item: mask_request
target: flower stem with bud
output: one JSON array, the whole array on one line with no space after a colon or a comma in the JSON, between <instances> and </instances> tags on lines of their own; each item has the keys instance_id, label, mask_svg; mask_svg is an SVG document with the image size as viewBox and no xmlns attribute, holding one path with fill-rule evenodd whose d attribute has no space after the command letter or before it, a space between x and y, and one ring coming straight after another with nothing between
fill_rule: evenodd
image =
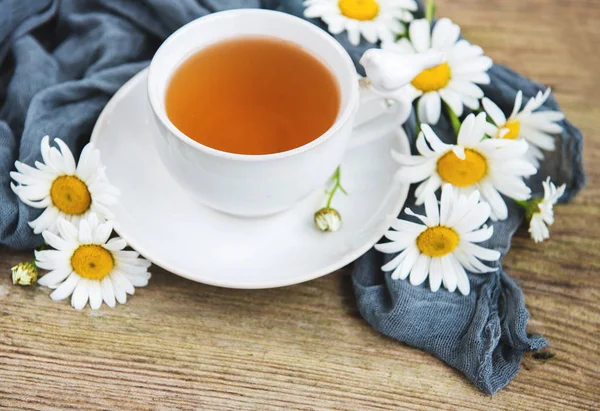
<instances>
[{"instance_id":1,"label":"flower stem with bud","mask_svg":"<svg viewBox=\"0 0 600 411\"><path fill-rule=\"evenodd\" d=\"M338 190L342 191L346 195L348 194L341 184L341 170L339 165L332 177L334 184L331 190L327 191L328 197L326 205L314 214L314 222L318 229L322 231L337 231L341 226L341 216L339 212L333 208L331 208L331 204L335 195Z\"/></svg>"}]
</instances>

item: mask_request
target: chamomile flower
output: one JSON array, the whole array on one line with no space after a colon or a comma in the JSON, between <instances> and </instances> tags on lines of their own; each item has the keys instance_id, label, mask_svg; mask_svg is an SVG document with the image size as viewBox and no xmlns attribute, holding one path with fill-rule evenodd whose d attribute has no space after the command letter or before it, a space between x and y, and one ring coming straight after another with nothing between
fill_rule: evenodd
<instances>
[{"instance_id":1,"label":"chamomile flower","mask_svg":"<svg viewBox=\"0 0 600 411\"><path fill-rule=\"evenodd\" d=\"M536 243L541 242L549 238L549 228L554 222L554 216L553 207L564 193L566 185L564 184L557 188L550 180L550 176L543 183L544 194L543 198L531 200L530 208L526 206L527 216L530 220L529 232L532 238Z\"/></svg>"},{"instance_id":2,"label":"chamomile flower","mask_svg":"<svg viewBox=\"0 0 600 411\"><path fill-rule=\"evenodd\" d=\"M45 209L40 216L28 224L33 228L35 235L47 230L57 233L56 221L61 217L77 225L80 220L92 212L96 214L102 220L113 218L107 206L114 203L118 194L117 189L108 183L100 159L100 152L90 143L85 146L76 165L73 155L67 145L58 138L54 140L60 149L50 147L49 136L45 136L41 143L41 154L44 162L35 162L35 168L20 162L15 162L16 171L9 174L18 184L11 183L11 188L21 201L31 207Z\"/></svg>"},{"instance_id":3,"label":"chamomile flower","mask_svg":"<svg viewBox=\"0 0 600 411\"><path fill-rule=\"evenodd\" d=\"M434 50L446 53L446 61L432 68L424 70L414 78L409 86L410 92L414 99L418 98L417 112L420 122L430 124L437 124L440 119L442 100L448 105L457 116L463 115L463 105L473 110L479 109L479 101L484 95L482 89L475 84L489 84L490 78L486 72L493 64L491 59L483 54L483 50L478 46L473 45L463 39L459 39L460 27L447 18L440 18L436 24L432 32L429 20L419 19L411 22L409 28L409 39L403 37L397 42L384 42L381 48L405 54L423 53L429 50Z\"/></svg>"},{"instance_id":4,"label":"chamomile flower","mask_svg":"<svg viewBox=\"0 0 600 411\"><path fill-rule=\"evenodd\" d=\"M480 201L479 191L473 191L469 196L458 195L451 185L445 184L442 189L440 206L434 193L428 193L425 202L425 215L418 215L408 208L404 211L409 215L418 218L423 224L397 219L392 225L393 230L388 231L385 235L391 242L375 245L376 249L384 253L400 253L381 268L384 272L392 271L391 278L405 280L408 276L412 285L420 285L428 277L431 291L436 292L442 283L452 293L457 288L464 296L470 293L470 283L465 269L474 273L486 273L498 270L484 264L479 260L496 261L500 258L500 252L482 247L477 244L490 238L493 233L493 227L482 226L490 216L490 205Z\"/></svg>"},{"instance_id":5,"label":"chamomile flower","mask_svg":"<svg viewBox=\"0 0 600 411\"><path fill-rule=\"evenodd\" d=\"M468 115L462 124L455 145L444 144L429 126L424 124L416 143L419 155L406 155L393 151L392 156L401 166L398 172L398 179L408 183L422 182L416 189L417 204L422 204L427 196L439 189L444 182L454 186L460 194L469 194L478 189L483 199L491 205L491 218L503 220L507 218L508 211L504 200L500 194L516 200L529 200L531 190L524 184L523 177L535 174L537 170L524 157L528 146L526 142L503 139L483 139L486 120L485 112L476 116L472 114Z\"/></svg>"},{"instance_id":6,"label":"chamomile flower","mask_svg":"<svg viewBox=\"0 0 600 411\"><path fill-rule=\"evenodd\" d=\"M385 41L392 41L397 35L405 32L405 27L403 23L411 21L413 17L410 11L416 11L418 7L414 0L305 0L304 16L308 18L319 18L328 25L328 31L335 35L347 31L349 42L354 45L359 45L361 35L370 43L375 43L380 40Z\"/></svg>"},{"instance_id":7,"label":"chamomile flower","mask_svg":"<svg viewBox=\"0 0 600 411\"><path fill-rule=\"evenodd\" d=\"M512 112L508 118L496 104L486 97L482 101L483 107L492 120L494 124L487 123L485 132L491 137L516 140L521 138L526 140L529 144L527 157L534 166L538 167L540 162L544 157L542 150L555 151L555 142L552 134L562 133L563 128L555 122L563 120L565 115L561 112L552 110L544 111L537 111L548 99L551 89L549 88L544 92L539 91L535 97L531 98L521 110L523 96L522 91L518 91Z\"/></svg>"},{"instance_id":8,"label":"chamomile flower","mask_svg":"<svg viewBox=\"0 0 600 411\"><path fill-rule=\"evenodd\" d=\"M47 230L42 233L47 244L56 250L35 251L36 265L42 269L50 271L38 280L39 284L54 289L50 296L55 300L61 300L71 296L71 303L74 308L83 309L89 301L91 309L99 309L103 301L112 308L117 302L124 304L127 299L127 294L134 295L134 287L145 287L150 277L148 269L151 263L140 257L137 252L123 250L127 246L126 241L118 237L109 238L113 229L112 222L100 222L94 213L90 213L86 218L80 219L78 226L62 218L57 221L57 235Z\"/></svg>"}]
</instances>

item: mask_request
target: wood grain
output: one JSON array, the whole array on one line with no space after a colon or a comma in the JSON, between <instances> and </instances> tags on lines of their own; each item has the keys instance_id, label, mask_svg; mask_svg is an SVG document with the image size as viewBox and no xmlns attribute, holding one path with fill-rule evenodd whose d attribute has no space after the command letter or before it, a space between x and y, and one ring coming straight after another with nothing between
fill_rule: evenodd
<instances>
[{"instance_id":1,"label":"wood grain","mask_svg":"<svg viewBox=\"0 0 600 411\"><path fill-rule=\"evenodd\" d=\"M462 26L464 34L495 60L553 87L566 114L586 135L584 157L590 183L572 205L557 207L551 241L536 246L523 231L519 232L505 261L506 270L522 285L531 315L530 331L544 334L552 344L546 351L525 357L519 376L494 398L478 392L462 375L430 355L378 335L358 316L347 269L308 283L282 289L255 291L227 290L196 284L157 269L149 287L139 290L127 305L112 309L75 311L65 302L51 302L47 288L11 286L8 268L29 255L0 250L0 326L0 405L9 409L179 409L258 410L299 409L380 410L410 408L463 409L598 409L600 405L600 235L600 117L599 92L600 2L589 0L506 0L502 1L438 0L438 14L450 17Z\"/></svg>"}]
</instances>

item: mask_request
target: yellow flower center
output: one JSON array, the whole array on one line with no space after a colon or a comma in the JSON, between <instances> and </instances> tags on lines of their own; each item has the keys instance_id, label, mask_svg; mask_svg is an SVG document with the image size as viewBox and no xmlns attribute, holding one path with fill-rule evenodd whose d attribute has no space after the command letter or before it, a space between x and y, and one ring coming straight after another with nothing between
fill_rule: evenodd
<instances>
[{"instance_id":1,"label":"yellow flower center","mask_svg":"<svg viewBox=\"0 0 600 411\"><path fill-rule=\"evenodd\" d=\"M460 159L453 151L449 151L440 158L437 163L437 172L444 181L456 186L463 187L470 186L480 181L487 174L487 160L478 152L471 149L465 149L465 159Z\"/></svg>"},{"instance_id":2,"label":"yellow flower center","mask_svg":"<svg viewBox=\"0 0 600 411\"><path fill-rule=\"evenodd\" d=\"M71 258L71 264L75 272L82 277L91 280L100 280L110 273L114 266L114 260L111 253L100 245L90 244L92 245L81 245L76 249Z\"/></svg>"},{"instance_id":3,"label":"yellow flower center","mask_svg":"<svg viewBox=\"0 0 600 411\"><path fill-rule=\"evenodd\" d=\"M504 129L508 129L508 133L507 133L502 137L505 139L509 139L514 140L518 138L520 134L520 130L521 126L519 121L517 120L510 120L506 122L506 123L503 127L499 129L498 133Z\"/></svg>"},{"instance_id":4,"label":"yellow flower center","mask_svg":"<svg viewBox=\"0 0 600 411\"><path fill-rule=\"evenodd\" d=\"M51 199L54 205L61 211L67 214L74 215L78 215L87 211L91 204L91 196L87 186L84 182L77 177L72 175L64 175L55 179L51 186L50 193Z\"/></svg>"},{"instance_id":5,"label":"yellow flower center","mask_svg":"<svg viewBox=\"0 0 600 411\"><path fill-rule=\"evenodd\" d=\"M379 3L375 0L339 0L338 4L341 14L351 19L362 21L373 20L379 14Z\"/></svg>"},{"instance_id":6,"label":"yellow flower center","mask_svg":"<svg viewBox=\"0 0 600 411\"><path fill-rule=\"evenodd\" d=\"M417 245L422 254L432 257L442 257L452 252L458 245L459 239L459 235L454 229L444 226L436 226L434 227L429 227L416 238Z\"/></svg>"},{"instance_id":7,"label":"yellow flower center","mask_svg":"<svg viewBox=\"0 0 600 411\"><path fill-rule=\"evenodd\" d=\"M444 63L423 71L412 80L411 84L416 88L424 92L436 91L445 88L448 84L451 78L451 71L448 63Z\"/></svg>"}]
</instances>

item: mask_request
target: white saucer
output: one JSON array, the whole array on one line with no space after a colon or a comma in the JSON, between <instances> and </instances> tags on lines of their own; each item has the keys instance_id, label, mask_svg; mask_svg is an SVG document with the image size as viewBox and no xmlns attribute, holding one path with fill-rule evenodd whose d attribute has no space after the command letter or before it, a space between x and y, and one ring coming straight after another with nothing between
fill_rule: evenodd
<instances>
[{"instance_id":1,"label":"white saucer","mask_svg":"<svg viewBox=\"0 0 600 411\"><path fill-rule=\"evenodd\" d=\"M404 153L410 151L406 135L392 115L386 115L357 129L361 141L371 142L349 149L342 163L342 183L350 195L336 194L333 205L343 216L342 228L337 232L320 233L313 225L313 213L324 205L325 190L315 193L292 209L274 216L257 219L238 218L215 211L196 202L171 176L161 162L150 137L153 128L147 115L146 69L127 82L106 105L95 126L91 139L101 152L109 180L121 190L120 202L111 209L115 214L115 229L131 246L156 265L191 280L218 286L234 288L271 288L304 282L332 272L352 262L372 247L389 227L391 219L397 216L407 196L409 186L394 181L396 166L389 153L392 148Z\"/></svg>"}]
</instances>

